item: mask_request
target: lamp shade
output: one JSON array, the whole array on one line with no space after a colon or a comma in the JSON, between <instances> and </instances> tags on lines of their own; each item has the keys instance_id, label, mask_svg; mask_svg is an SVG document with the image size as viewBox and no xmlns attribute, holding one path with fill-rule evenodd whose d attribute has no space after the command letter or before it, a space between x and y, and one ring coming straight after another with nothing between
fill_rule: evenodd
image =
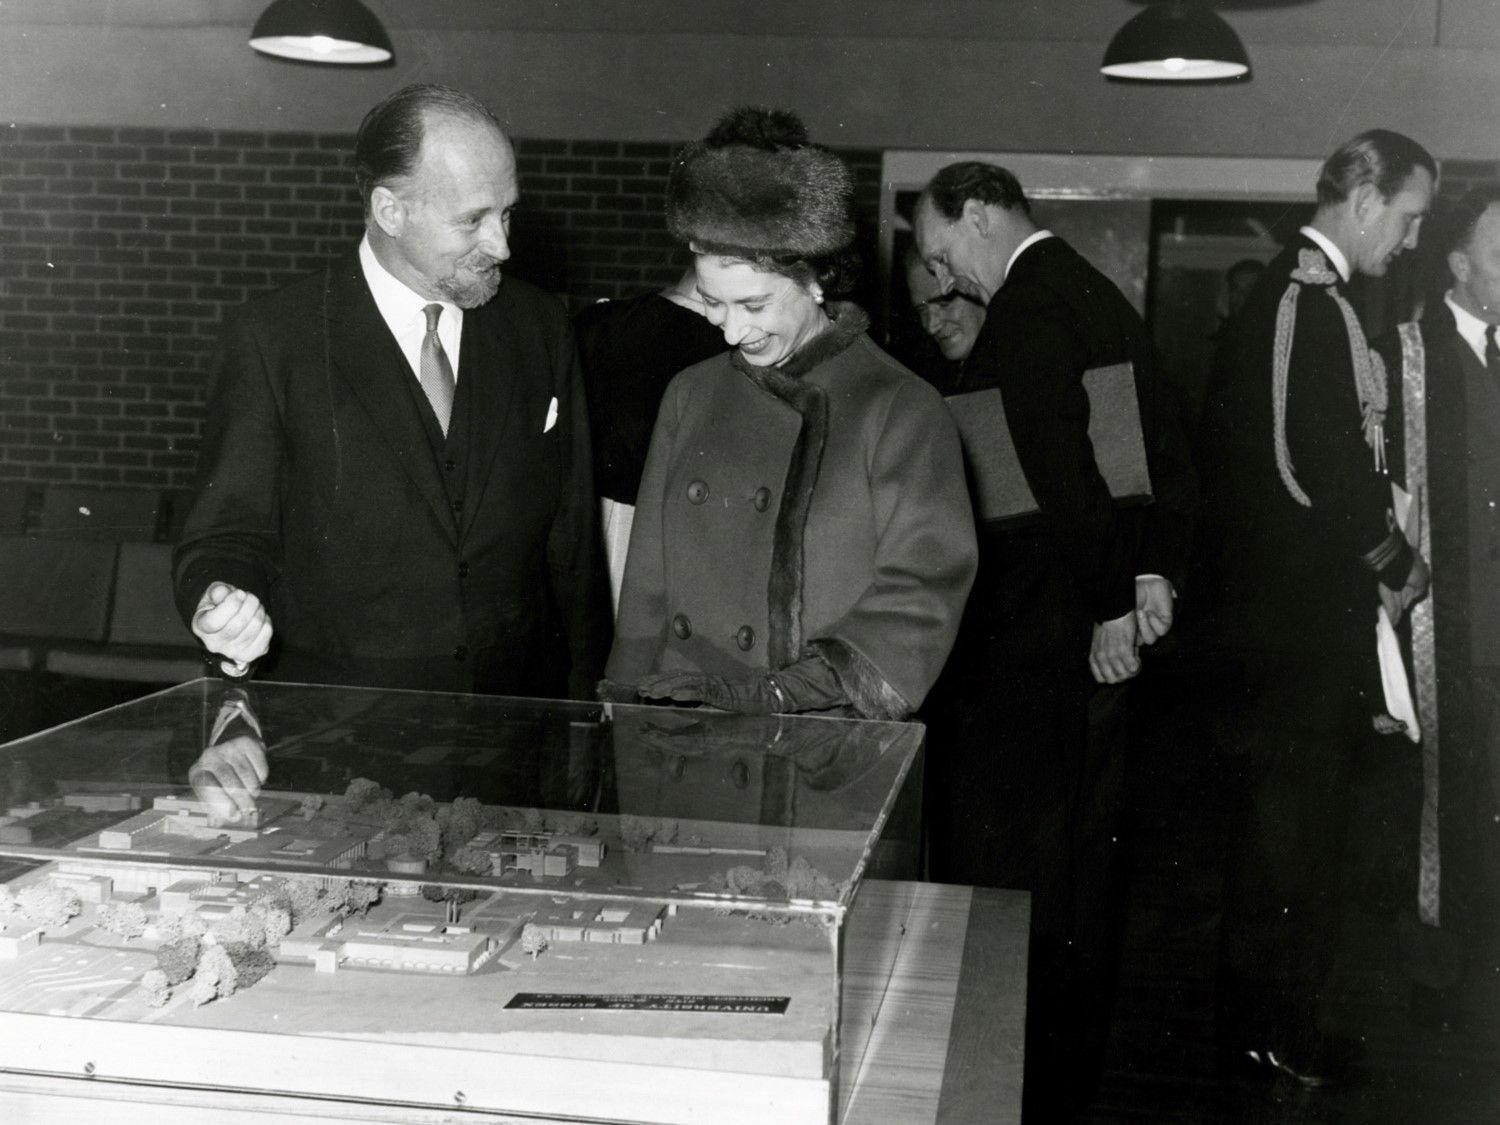
<instances>
[{"instance_id":1,"label":"lamp shade","mask_svg":"<svg viewBox=\"0 0 1500 1125\"><path fill-rule=\"evenodd\" d=\"M249 42L251 47L262 53L299 61L334 64L372 64L385 62L393 58L393 47L385 30L376 16L358 0L274 0L255 23Z\"/></svg>"},{"instance_id":2,"label":"lamp shade","mask_svg":"<svg viewBox=\"0 0 1500 1125\"><path fill-rule=\"evenodd\" d=\"M1221 17L1195 0L1165 0L1153 3L1122 26L1107 47L1100 71L1109 77L1135 80L1192 81L1232 79L1248 74L1250 67L1245 48L1230 25Z\"/></svg>"}]
</instances>

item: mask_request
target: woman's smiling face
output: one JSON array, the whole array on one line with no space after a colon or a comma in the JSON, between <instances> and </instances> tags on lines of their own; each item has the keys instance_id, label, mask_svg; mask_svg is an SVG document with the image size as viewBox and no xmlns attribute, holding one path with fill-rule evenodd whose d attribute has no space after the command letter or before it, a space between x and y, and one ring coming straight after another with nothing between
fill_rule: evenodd
<instances>
[{"instance_id":1,"label":"woman's smiling face","mask_svg":"<svg viewBox=\"0 0 1500 1125\"><path fill-rule=\"evenodd\" d=\"M827 322L821 303L821 288L815 283L806 286L784 275L759 269L744 259L708 254L695 256L697 290L704 303L708 320L723 332L727 344L738 349L746 361L757 366L777 366L822 331Z\"/></svg>"}]
</instances>

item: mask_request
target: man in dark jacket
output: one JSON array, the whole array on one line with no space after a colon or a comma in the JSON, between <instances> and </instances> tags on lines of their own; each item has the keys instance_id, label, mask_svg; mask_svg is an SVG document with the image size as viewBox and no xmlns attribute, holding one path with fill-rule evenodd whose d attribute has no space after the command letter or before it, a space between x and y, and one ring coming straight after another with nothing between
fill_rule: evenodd
<instances>
[{"instance_id":1,"label":"man in dark jacket","mask_svg":"<svg viewBox=\"0 0 1500 1125\"><path fill-rule=\"evenodd\" d=\"M1421 732L1423 801L1412 803L1414 818L1420 808L1416 941L1407 949L1414 982L1413 1015L1428 1022L1451 1022L1463 969L1462 951L1483 908L1495 901L1484 858L1500 854L1495 815L1500 808L1500 517L1500 351L1495 340L1500 319L1500 182L1471 189L1445 224L1449 289L1418 321L1406 323L1378 345L1392 379L1391 469L1409 493L1424 499L1417 507L1418 543L1429 554L1435 579L1431 599L1411 610L1411 671Z\"/></svg>"},{"instance_id":2,"label":"man in dark jacket","mask_svg":"<svg viewBox=\"0 0 1500 1125\"><path fill-rule=\"evenodd\" d=\"M1202 573L1194 594L1210 604L1203 632L1224 662L1218 676L1233 714L1223 722L1232 790L1220 961L1221 1032L1226 1063L1251 1075L1320 1087L1339 1076L1344 1060L1317 1028L1318 997L1332 960L1347 794L1344 773L1353 753L1371 737L1372 715L1382 711L1374 629L1380 606L1394 622L1425 589L1428 570L1390 519L1393 498L1385 466L1386 377L1344 294L1352 272L1381 276L1393 256L1414 245L1434 188L1435 161L1420 145L1398 134L1376 129L1347 142L1322 166L1315 216L1267 267L1226 337L1206 409Z\"/></svg>"},{"instance_id":3,"label":"man in dark jacket","mask_svg":"<svg viewBox=\"0 0 1500 1125\"><path fill-rule=\"evenodd\" d=\"M366 236L328 268L241 309L226 328L213 371L195 501L175 553L178 606L205 647L235 673L263 657L265 673L281 679L419 689L589 698L607 650L607 597L597 551L586 411L572 335L561 303L499 271L509 254L509 220L518 193L513 149L490 113L474 99L442 87L414 86L396 92L368 113L356 138L356 177L366 207Z\"/></svg>"},{"instance_id":4,"label":"man in dark jacket","mask_svg":"<svg viewBox=\"0 0 1500 1125\"><path fill-rule=\"evenodd\" d=\"M1173 404L1157 378L1155 353L1144 323L1117 287L1061 239L1037 227L1018 181L1004 168L970 161L944 168L925 189L913 217L918 252L944 292L957 290L988 307L956 392L999 390L1012 445L1039 512L1028 522L980 520L980 567L933 721L929 806L932 872L939 879L1032 891L1032 949L1028 1014L1026 1099L1030 1115L1058 1121L1069 1103L1086 1097L1102 1056L1115 964L1120 891L1117 841L1122 792L1123 694L1088 705L1096 685L1121 685L1139 671L1138 645L1156 640L1172 626L1174 591L1185 571L1197 486ZM1085 371L1131 363L1155 503L1131 512L1115 504L1094 457Z\"/></svg>"}]
</instances>

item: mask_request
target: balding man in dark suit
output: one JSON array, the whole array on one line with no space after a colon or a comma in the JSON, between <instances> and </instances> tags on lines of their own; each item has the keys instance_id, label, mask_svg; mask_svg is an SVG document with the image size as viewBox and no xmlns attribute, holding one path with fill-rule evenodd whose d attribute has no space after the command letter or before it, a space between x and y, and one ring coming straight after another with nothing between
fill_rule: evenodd
<instances>
[{"instance_id":1,"label":"balding man in dark suit","mask_svg":"<svg viewBox=\"0 0 1500 1125\"><path fill-rule=\"evenodd\" d=\"M199 467L198 492L175 555L178 606L207 650L234 673L260 660L266 675L300 681L466 692L590 697L607 649L608 598L597 548L586 413L573 339L562 304L514 278L501 279L518 190L513 149L491 114L476 100L439 86L414 86L396 92L369 112L356 138L356 175L366 206L366 237L330 266L238 311L227 328L216 361Z\"/></svg>"}]
</instances>

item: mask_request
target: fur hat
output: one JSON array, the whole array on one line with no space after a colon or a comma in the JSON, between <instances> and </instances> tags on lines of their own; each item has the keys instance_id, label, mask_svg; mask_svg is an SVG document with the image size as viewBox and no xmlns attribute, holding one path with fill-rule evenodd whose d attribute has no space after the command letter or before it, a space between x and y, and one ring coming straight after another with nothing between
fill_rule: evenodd
<instances>
[{"instance_id":1,"label":"fur hat","mask_svg":"<svg viewBox=\"0 0 1500 1125\"><path fill-rule=\"evenodd\" d=\"M805 126L794 113L746 106L726 114L702 142L689 143L674 162L667 189L667 224L672 234L703 252L735 255L816 258L832 255L848 246L855 236L852 214L853 182L848 168L837 155L810 143Z\"/></svg>"}]
</instances>

